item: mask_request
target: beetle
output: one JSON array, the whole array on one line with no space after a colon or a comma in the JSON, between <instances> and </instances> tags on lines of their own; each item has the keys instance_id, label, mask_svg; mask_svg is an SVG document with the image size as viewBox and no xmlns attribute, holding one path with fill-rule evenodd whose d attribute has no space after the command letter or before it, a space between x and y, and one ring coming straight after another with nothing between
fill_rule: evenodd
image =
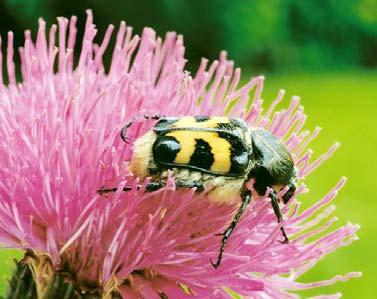
<instances>
[{"instance_id":1,"label":"beetle","mask_svg":"<svg viewBox=\"0 0 377 299\"><path fill-rule=\"evenodd\" d=\"M267 192L278 223L283 220L279 205L278 192L288 186L287 192L281 197L285 205L296 191L296 172L292 157L285 145L268 130L256 127L249 127L242 119L217 116L194 116L172 117L149 116L145 115L145 119L153 119L157 121L153 128L135 141L133 145L134 152L130 164L130 171L142 180L150 176L151 180L145 187L145 192L152 192L165 186L170 172L174 175L176 188L196 188L197 193L208 189L207 197L213 201L225 203L241 202L237 212L224 232L220 234L222 239L216 263L211 260L212 267L216 268L220 265L225 247L234 229L252 198L252 193L246 185L253 179L253 188L258 196L264 196ZM120 133L123 141L128 142L126 133L133 121L125 125ZM280 228L284 239L281 243L290 242L282 225ZM114 188L97 190L100 194L118 190ZM131 188L124 187L125 192Z\"/></svg>"}]
</instances>

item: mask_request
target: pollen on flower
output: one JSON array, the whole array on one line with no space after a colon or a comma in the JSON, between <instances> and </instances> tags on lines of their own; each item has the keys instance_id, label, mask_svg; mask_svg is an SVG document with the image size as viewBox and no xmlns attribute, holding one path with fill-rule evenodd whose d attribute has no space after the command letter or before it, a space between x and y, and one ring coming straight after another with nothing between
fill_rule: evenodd
<instances>
[{"instance_id":1,"label":"pollen on flower","mask_svg":"<svg viewBox=\"0 0 377 299\"><path fill-rule=\"evenodd\" d=\"M299 278L327 254L356 240L357 225L348 224L312 241L331 226L336 218L329 218L334 209L332 201L346 181L343 177L329 193L311 207L302 211L297 198L308 189L301 184L290 202L282 208L285 220L283 224L291 240L289 244L280 244L281 233L268 198L263 196L253 201L237 226L226 248L221 266L215 271L209 261L218 254L220 240L218 235L228 224L237 208L233 205L220 205L206 200L206 194L197 194L192 189L175 189L174 181L170 178L166 188L150 193L143 192L146 182L141 182L129 172L129 162L132 155L132 146L121 141L120 132L125 123L143 114L186 115L227 115L243 118L251 127L266 128L284 142L292 155L301 181L334 153L338 143L313 161L313 153L307 146L319 135L319 127L310 132L304 129L306 117L298 97L293 97L287 109L275 110L285 95L280 90L276 99L265 111L261 97L264 76L253 77L245 86L240 84L241 73L222 51L219 60L211 63L203 59L195 75L185 71L183 37L172 32L167 33L164 39L157 37L152 29L146 28L140 37L132 34L132 28L121 22L117 31L110 66L103 65L103 55L108 49L115 27L110 25L101 41L97 44L92 12L88 11L81 52L76 49L76 18L58 18L58 24L48 28L41 18L35 41L28 30L25 34L25 45L20 49L22 81L17 84L12 32L8 34L6 57L0 51L0 66L6 65L8 84L0 71L0 239L2 246L28 250L24 263L33 255L31 270L38 290L44 287L39 281L35 270L47 269L43 275L63 277L62 284L71 283L78 294L87 293L99 294L104 298L230 298L226 287L248 298L298 298L294 291L331 284L361 275L355 272L314 283L298 283ZM127 134L131 142L152 127L153 121L144 121L129 128ZM96 190L110 183L118 190L101 196ZM131 188L127 193L121 190L126 186Z\"/></svg>"}]
</instances>

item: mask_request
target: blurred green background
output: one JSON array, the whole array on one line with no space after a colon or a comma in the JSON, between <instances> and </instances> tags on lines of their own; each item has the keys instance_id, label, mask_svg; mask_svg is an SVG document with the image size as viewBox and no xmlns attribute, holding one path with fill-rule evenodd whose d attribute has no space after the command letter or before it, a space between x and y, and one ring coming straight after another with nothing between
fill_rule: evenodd
<instances>
[{"instance_id":1,"label":"blurred green background","mask_svg":"<svg viewBox=\"0 0 377 299\"><path fill-rule=\"evenodd\" d=\"M0 32L3 39L9 30L15 31L15 46L22 46L24 29L31 29L36 32L38 17L42 16L50 25L59 16L78 15L78 27L82 29L85 21L85 8L92 8L100 37L109 23L117 25L122 19L135 28L135 32L140 33L144 26L151 26L162 36L168 31L174 30L184 35L189 69L194 71L201 57L216 59L221 49L226 49L237 65L243 68L244 80L253 75L266 74L264 97L267 103L272 100L280 88L285 88L289 96L296 94L301 96L309 117L307 129L319 125L324 129L321 136L311 145L318 155L338 139L343 145L334 157L308 178L306 182L312 192L302 197L305 206L309 205L325 194L343 174L349 177L349 182L336 199L338 226L350 221L361 224L360 239L350 247L341 249L327 257L303 277L303 282L324 279L353 270L363 271L364 277L317 290L303 292L305 296L323 293L343 292L345 298L376 298L375 278L377 274L375 252L377 229L377 192L374 185L377 180L377 134L376 130L377 96L377 0L308 0L304 1L298 0L168 0L108 1L10 0L1 0L0 5ZM21 255L14 251L0 250L0 295L6 293L6 280L12 269L12 258Z\"/></svg>"}]
</instances>

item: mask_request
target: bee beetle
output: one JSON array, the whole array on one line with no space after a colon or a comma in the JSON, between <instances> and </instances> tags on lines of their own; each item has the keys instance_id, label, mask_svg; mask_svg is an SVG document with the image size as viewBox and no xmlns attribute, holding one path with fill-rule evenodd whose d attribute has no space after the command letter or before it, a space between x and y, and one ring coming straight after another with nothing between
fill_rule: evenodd
<instances>
[{"instance_id":1,"label":"bee beetle","mask_svg":"<svg viewBox=\"0 0 377 299\"><path fill-rule=\"evenodd\" d=\"M134 175L143 179L150 177L151 181L146 186L146 192L152 192L165 186L170 172L174 175L176 188L196 188L197 193L208 189L208 198L217 202L230 203L241 200L241 204L228 227L222 234L222 240L216 263L211 260L212 267L216 268L220 265L225 247L236 225L252 198L252 192L245 186L253 179L253 188L258 196L264 196L268 190L272 206L279 224L282 220L282 216L279 206L277 193L288 185L288 190L282 197L283 202L287 203L296 190L296 173L293 160L287 148L270 132L261 128L251 128L242 120L237 118L197 116L171 117L145 116L146 119L153 119L158 120L153 128L134 142L134 152L130 165L130 169ZM122 128L121 135L122 139L127 142L126 132L133 122L131 122ZM281 243L288 243L288 238L282 226L281 229L284 239ZM99 194L117 190L113 189L99 189Z\"/></svg>"}]
</instances>

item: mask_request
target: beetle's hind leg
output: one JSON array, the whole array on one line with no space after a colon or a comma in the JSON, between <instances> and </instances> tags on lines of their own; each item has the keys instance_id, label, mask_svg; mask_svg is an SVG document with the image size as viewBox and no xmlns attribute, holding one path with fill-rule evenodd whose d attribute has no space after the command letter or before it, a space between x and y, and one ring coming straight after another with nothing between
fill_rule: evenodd
<instances>
[{"instance_id":1,"label":"beetle's hind leg","mask_svg":"<svg viewBox=\"0 0 377 299\"><path fill-rule=\"evenodd\" d=\"M241 205L239 209L233 219L231 223L225 231L221 234L223 237L221 242L221 246L219 252L219 254L215 263L211 260L210 261L212 265L215 269L218 268L222 260L222 256L226 245L228 242L228 240L232 233L235 227L239 221L242 215L249 204L251 200L251 193L250 191L246 191L243 195L243 200Z\"/></svg>"},{"instance_id":2,"label":"beetle's hind leg","mask_svg":"<svg viewBox=\"0 0 377 299\"><path fill-rule=\"evenodd\" d=\"M281 223L283 219L282 215L278 202L276 191L272 190L271 191L269 195L269 196L271 200L271 204L273 208L273 210L277 218L279 224L280 223ZM285 244L289 243L289 239L285 231L283 226L281 226L280 229L283 235L284 239L283 241L278 241L281 243Z\"/></svg>"},{"instance_id":3,"label":"beetle's hind leg","mask_svg":"<svg viewBox=\"0 0 377 299\"><path fill-rule=\"evenodd\" d=\"M125 143L129 143L128 139L126 135L127 131L132 125L135 121L136 122L142 118L146 119L144 120L150 120L148 119L154 120L158 120L162 117L161 116L157 114L155 115L149 115L145 114L144 116L140 117L135 117L129 122L125 124L121 130L121 132L120 134L122 139Z\"/></svg>"}]
</instances>

